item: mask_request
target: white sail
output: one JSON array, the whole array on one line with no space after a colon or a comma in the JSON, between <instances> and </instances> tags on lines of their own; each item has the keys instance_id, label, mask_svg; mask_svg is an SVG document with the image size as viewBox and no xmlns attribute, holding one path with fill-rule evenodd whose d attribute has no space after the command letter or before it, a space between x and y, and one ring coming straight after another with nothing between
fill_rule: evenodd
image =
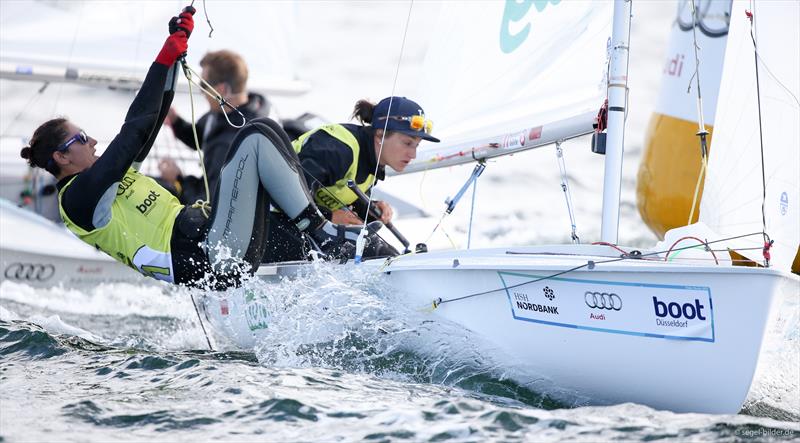
<instances>
[{"instance_id":1,"label":"white sail","mask_svg":"<svg viewBox=\"0 0 800 443\"><path fill-rule=\"evenodd\" d=\"M724 237L742 235L762 231L762 201L761 140L763 142L766 195L764 203L766 231L775 243L771 250L772 264L780 269L789 270L800 241L800 195L800 88L800 3L793 1L775 1L753 2L738 1L733 4L730 33L718 103L715 128L699 219ZM763 241L759 235L731 241L728 245L752 260L763 262L761 248ZM755 36L758 47L758 94L756 80L755 55L745 11L752 7L755 20Z\"/></svg>"},{"instance_id":2,"label":"white sail","mask_svg":"<svg viewBox=\"0 0 800 443\"><path fill-rule=\"evenodd\" d=\"M513 152L556 140L591 132L593 119L605 97L605 71L607 44L611 31L612 2L561 2L557 1L509 2L444 2L426 58L421 98L426 112L435 120L434 133L444 142L421 147L418 157L405 171L411 172L430 167L445 166L478 158Z\"/></svg>"},{"instance_id":3,"label":"white sail","mask_svg":"<svg viewBox=\"0 0 800 443\"><path fill-rule=\"evenodd\" d=\"M181 2L150 2L72 1L36 2L4 2L0 34L1 51L0 56L0 78L71 82L86 85L96 85L124 89L136 88L166 37L168 18L180 12ZM190 41L189 62L195 67L206 51L221 49L242 50L257 43L260 50L246 51L251 80L250 89L264 93L296 95L309 89L307 84L296 80L291 38L294 19L293 5L288 2L221 2L208 0L205 5L215 31L210 39L202 3L198 3L195 17L196 31ZM248 16L257 17L257 26L241 26L241 11L248 11Z\"/></svg>"}]
</instances>

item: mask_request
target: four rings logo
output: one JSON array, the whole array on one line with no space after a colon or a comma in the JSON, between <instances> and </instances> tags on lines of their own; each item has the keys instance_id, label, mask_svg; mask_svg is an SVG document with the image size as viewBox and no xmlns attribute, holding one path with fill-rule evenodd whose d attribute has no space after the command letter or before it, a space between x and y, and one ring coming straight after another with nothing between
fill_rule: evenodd
<instances>
[{"instance_id":1,"label":"four rings logo","mask_svg":"<svg viewBox=\"0 0 800 443\"><path fill-rule=\"evenodd\" d=\"M27 263L12 263L5 268L4 275L7 279L37 281L45 281L51 278L55 273L55 267L51 264Z\"/></svg>"},{"instance_id":2,"label":"four rings logo","mask_svg":"<svg viewBox=\"0 0 800 443\"><path fill-rule=\"evenodd\" d=\"M586 305L591 308L620 311L622 307L622 301L619 295L612 293L604 293L587 291L584 296Z\"/></svg>"}]
</instances>

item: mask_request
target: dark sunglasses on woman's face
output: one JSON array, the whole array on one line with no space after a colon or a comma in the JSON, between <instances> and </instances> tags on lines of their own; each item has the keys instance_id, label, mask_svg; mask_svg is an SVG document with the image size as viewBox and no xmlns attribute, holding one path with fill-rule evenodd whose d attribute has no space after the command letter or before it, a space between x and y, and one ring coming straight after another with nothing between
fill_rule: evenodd
<instances>
[{"instance_id":1,"label":"dark sunglasses on woman's face","mask_svg":"<svg viewBox=\"0 0 800 443\"><path fill-rule=\"evenodd\" d=\"M84 130L79 130L79 132L71 137L65 142L57 147L54 151L63 152L67 151L70 146L71 145L76 142L79 142L83 144L87 143L89 139L88 135L86 134Z\"/></svg>"},{"instance_id":2,"label":"dark sunglasses on woman's face","mask_svg":"<svg viewBox=\"0 0 800 443\"><path fill-rule=\"evenodd\" d=\"M54 152L66 152L71 145L76 142L80 142L85 145L89 139L88 135L83 130L79 130L79 132L68 139L67 141L55 148ZM48 161L48 167L51 167L54 162L52 156Z\"/></svg>"}]
</instances>

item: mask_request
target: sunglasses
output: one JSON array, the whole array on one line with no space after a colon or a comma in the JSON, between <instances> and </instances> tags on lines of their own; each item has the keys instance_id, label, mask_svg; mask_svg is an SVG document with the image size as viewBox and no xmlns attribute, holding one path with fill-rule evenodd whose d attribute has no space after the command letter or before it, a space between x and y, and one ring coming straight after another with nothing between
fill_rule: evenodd
<instances>
[{"instance_id":1,"label":"sunglasses","mask_svg":"<svg viewBox=\"0 0 800 443\"><path fill-rule=\"evenodd\" d=\"M88 142L89 138L85 131L81 129L78 133L74 135L64 143L55 148L55 151L60 152L64 152L68 150L68 149L73 143L78 142L85 144Z\"/></svg>"},{"instance_id":2,"label":"sunglasses","mask_svg":"<svg viewBox=\"0 0 800 443\"><path fill-rule=\"evenodd\" d=\"M78 142L85 144L89 142L89 137L82 128L79 132L71 137L65 142L60 145L54 149L54 152L66 152L73 143ZM48 161L48 166L52 165L53 161L52 156Z\"/></svg>"},{"instance_id":3,"label":"sunglasses","mask_svg":"<svg viewBox=\"0 0 800 443\"><path fill-rule=\"evenodd\" d=\"M379 120L391 119L401 121L408 121L411 129L417 131L423 131L427 134L432 134L433 121L426 119L424 115L413 115L411 116L390 116L380 117Z\"/></svg>"}]
</instances>

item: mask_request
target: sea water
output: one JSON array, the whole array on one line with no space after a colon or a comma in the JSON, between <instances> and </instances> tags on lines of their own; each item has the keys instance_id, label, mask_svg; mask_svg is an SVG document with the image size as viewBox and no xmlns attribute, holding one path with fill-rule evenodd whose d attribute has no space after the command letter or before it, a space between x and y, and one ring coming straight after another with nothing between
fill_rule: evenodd
<instances>
[{"instance_id":1,"label":"sea water","mask_svg":"<svg viewBox=\"0 0 800 443\"><path fill-rule=\"evenodd\" d=\"M211 351L189 296L197 293L150 285L107 284L90 287L38 289L6 281L0 287L0 441L586 441L635 440L684 441L797 440L800 436L800 333L798 296L781 301L785 314L772 329L762 351L762 360L743 409L736 415L677 414L636 404L589 406L591 400L564 402L549 394L547 387L519 385L504 367L490 360L491 348L463 330L429 321L424 312L397 309L385 287L369 275L341 275L323 267L317 273L278 287L270 299L280 301L271 315L273 333L252 352L242 352L213 334ZM303 24L296 50L303 77L313 82L312 92L301 100L275 99L286 117L310 109L333 121L345 121L355 99L389 96L401 35L408 4L401 2L375 2L355 20L351 12L364 3L298 2L297 17ZM570 228L554 150L544 149L490 162L477 188L472 247L569 242ZM656 241L635 213L634 180L647 119L656 95L673 6L670 2L639 2L634 9L631 56L631 110L628 119L620 223L620 244L650 246ZM579 235L588 241L598 238L603 158L590 153L588 141L583 138L563 145ZM413 178L393 177L380 186L426 209L436 221L443 210L443 196L453 195L471 172L469 166ZM412 26L404 56L411 66L401 73L400 95L415 96L402 80L419 75L428 21ZM467 199L442 225L450 237L438 237L439 243L465 245L470 211ZM368 45L370 64L358 50L332 51L321 43L336 34L357 47L359 41ZM264 42L242 42L241 52L252 57ZM405 232L411 240L425 239L433 227L424 225L416 232ZM380 36L394 38L392 45L375 45Z\"/></svg>"},{"instance_id":2,"label":"sea water","mask_svg":"<svg viewBox=\"0 0 800 443\"><path fill-rule=\"evenodd\" d=\"M565 402L550 395L546 386L526 386L514 382L507 369L490 360L491 347L458 327L431 321L429 312L399 308L378 278L355 271L342 275L324 264L314 273L270 287L271 333L251 352L242 352L211 333L213 350L209 350L188 291L156 286L112 284L82 289L36 289L9 282L3 283L0 313L0 435L4 441L362 441L463 441L758 440L797 440L800 435L799 357L798 315L790 315L773 325L753 387L741 412L734 415L678 414L635 404L590 407L591 399ZM783 300L782 311L797 313L800 307L796 298Z\"/></svg>"}]
</instances>

